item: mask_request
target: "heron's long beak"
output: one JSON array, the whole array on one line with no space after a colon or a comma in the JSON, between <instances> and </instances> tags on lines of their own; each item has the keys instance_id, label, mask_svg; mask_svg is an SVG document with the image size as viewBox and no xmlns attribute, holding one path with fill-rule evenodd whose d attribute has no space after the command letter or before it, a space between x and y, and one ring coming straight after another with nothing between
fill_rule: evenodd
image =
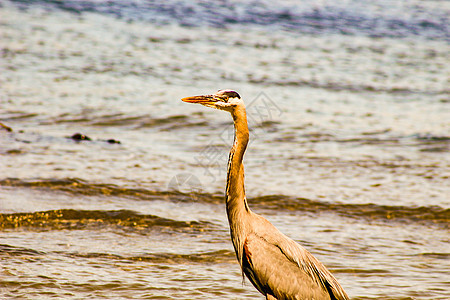
<instances>
[{"instance_id":1,"label":"heron's long beak","mask_svg":"<svg viewBox=\"0 0 450 300\"><path fill-rule=\"evenodd\" d=\"M215 99L214 95L202 95L198 96L193 96L180 99L185 102L192 103L207 104L211 104L218 101L218 100Z\"/></svg>"}]
</instances>

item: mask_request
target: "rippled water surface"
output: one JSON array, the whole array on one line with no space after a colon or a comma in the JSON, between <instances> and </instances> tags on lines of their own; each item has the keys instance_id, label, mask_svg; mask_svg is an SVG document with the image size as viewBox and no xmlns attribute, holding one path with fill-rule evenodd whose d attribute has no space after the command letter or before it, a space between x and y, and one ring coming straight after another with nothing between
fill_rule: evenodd
<instances>
[{"instance_id":1,"label":"rippled water surface","mask_svg":"<svg viewBox=\"0 0 450 300\"><path fill-rule=\"evenodd\" d=\"M252 138L245 158L247 195L250 207L274 223L280 230L306 247L333 272L352 299L450 299L449 252L449 149L450 5L444 1L282 1L275 4L265 1L204 2L200 1L49 1L0 1L0 266L0 294L2 299L248 299L263 298L246 279L244 283L231 244L223 198L227 157L234 136L229 114L180 101L181 97L211 93L223 88L237 89L246 103Z\"/></svg>"}]
</instances>

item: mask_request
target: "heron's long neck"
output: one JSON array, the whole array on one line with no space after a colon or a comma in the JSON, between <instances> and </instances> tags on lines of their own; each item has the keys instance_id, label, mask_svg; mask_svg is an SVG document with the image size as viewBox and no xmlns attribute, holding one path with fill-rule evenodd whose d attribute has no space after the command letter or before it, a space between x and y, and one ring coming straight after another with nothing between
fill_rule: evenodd
<instances>
[{"instance_id":1,"label":"heron's long neck","mask_svg":"<svg viewBox=\"0 0 450 300\"><path fill-rule=\"evenodd\" d=\"M234 143L229 155L227 178L226 197L226 205L228 218L230 226L232 241L236 251L239 262L242 263L242 250L247 228L243 221L247 219L245 215L250 213L245 197L244 180L244 173L243 158L249 139L249 134L245 109L245 106L239 107L238 105L232 113L234 121L235 133Z\"/></svg>"},{"instance_id":2,"label":"heron's long neck","mask_svg":"<svg viewBox=\"0 0 450 300\"><path fill-rule=\"evenodd\" d=\"M229 155L227 176L226 199L227 211L230 219L230 214L238 213L248 211L248 209L245 198L244 179L244 173L243 158L249 139L249 133L246 116L245 107L238 106L232 113L234 121L235 134L234 143Z\"/></svg>"}]
</instances>

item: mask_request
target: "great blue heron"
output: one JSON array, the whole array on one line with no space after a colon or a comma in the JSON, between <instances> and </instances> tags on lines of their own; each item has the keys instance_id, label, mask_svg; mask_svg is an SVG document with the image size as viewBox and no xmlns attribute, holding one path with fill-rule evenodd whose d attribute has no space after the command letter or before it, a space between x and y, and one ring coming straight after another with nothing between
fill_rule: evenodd
<instances>
[{"instance_id":1,"label":"great blue heron","mask_svg":"<svg viewBox=\"0 0 450 300\"><path fill-rule=\"evenodd\" d=\"M248 206L245 194L243 157L249 140L249 134L245 106L243 101L237 92L230 90L219 90L215 95L205 95L183 98L182 102L197 103L210 107L230 112L233 118L235 131L234 143L229 155L226 192L226 206L232 242L242 271L248 278L259 292L266 296L266 299L313 299L317 300L334 299L349 299L345 291L334 277L318 259L300 245L277 230L271 223L261 216L252 212Z\"/></svg>"}]
</instances>

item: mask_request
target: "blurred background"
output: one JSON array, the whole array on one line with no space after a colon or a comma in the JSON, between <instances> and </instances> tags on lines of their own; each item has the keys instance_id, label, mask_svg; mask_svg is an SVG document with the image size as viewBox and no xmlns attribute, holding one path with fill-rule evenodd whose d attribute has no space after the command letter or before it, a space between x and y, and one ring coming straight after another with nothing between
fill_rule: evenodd
<instances>
[{"instance_id":1,"label":"blurred background","mask_svg":"<svg viewBox=\"0 0 450 300\"><path fill-rule=\"evenodd\" d=\"M352 299L449 299L449 153L450 3L446 1L365 1L253 1L43 0L17 1L1 0L0 5L0 117L0 294L2 299L197 299L263 299L250 283L243 279L231 244L223 197L228 154L233 138L232 120L227 113L181 102L182 97L213 93L220 89L235 89L246 102L251 138L245 158L247 195L250 207L308 249L332 271Z\"/></svg>"}]
</instances>

